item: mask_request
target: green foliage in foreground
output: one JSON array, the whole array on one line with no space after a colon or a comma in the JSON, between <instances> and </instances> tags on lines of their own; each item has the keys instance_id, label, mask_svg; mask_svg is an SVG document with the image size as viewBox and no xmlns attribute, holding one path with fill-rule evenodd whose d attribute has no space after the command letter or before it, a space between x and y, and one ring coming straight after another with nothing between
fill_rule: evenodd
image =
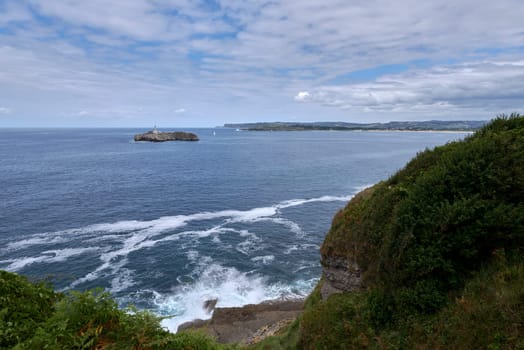
<instances>
[{"instance_id":1,"label":"green foliage in foreground","mask_svg":"<svg viewBox=\"0 0 524 350\"><path fill-rule=\"evenodd\" d=\"M230 349L231 347L217 344L211 339L200 334L191 333L171 334L161 327L159 318L150 313L131 309L120 310L115 302L107 293L100 290L59 294L44 284L32 284L24 277L0 270L0 348L5 349L142 349L172 349L197 350Z\"/></svg>"},{"instance_id":2,"label":"green foliage in foreground","mask_svg":"<svg viewBox=\"0 0 524 350\"><path fill-rule=\"evenodd\" d=\"M60 296L43 283L31 284L24 278L4 271L0 271L0 348L3 349L11 347L23 340L29 338L34 332L38 325L51 316L54 311L54 305Z\"/></svg>"},{"instance_id":3,"label":"green foliage in foreground","mask_svg":"<svg viewBox=\"0 0 524 350\"><path fill-rule=\"evenodd\" d=\"M396 323L394 327L373 328L373 306L369 299L371 295L364 292L333 295L326 301L320 301L315 305L307 309L302 317L301 324L299 348L306 349L495 349L524 349L524 251L511 252L507 258L502 250L489 262L469 279L461 293L449 298L445 307L435 313L426 315L416 314Z\"/></svg>"}]
</instances>

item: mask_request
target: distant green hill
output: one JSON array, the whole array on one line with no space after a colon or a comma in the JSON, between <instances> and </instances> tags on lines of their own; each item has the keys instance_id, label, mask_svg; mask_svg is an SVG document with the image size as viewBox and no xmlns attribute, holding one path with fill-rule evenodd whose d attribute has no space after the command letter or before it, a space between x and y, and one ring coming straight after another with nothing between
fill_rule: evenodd
<instances>
[{"instance_id":1,"label":"distant green hill","mask_svg":"<svg viewBox=\"0 0 524 350\"><path fill-rule=\"evenodd\" d=\"M486 121L445 121L433 120L431 121L406 121L382 123L358 123L336 122L313 122L309 123L301 122L264 122L252 123L230 124L223 124L227 128L232 128L250 131L296 131L319 130L335 130L339 131L362 130L387 130L410 131L473 131L479 129L488 122Z\"/></svg>"}]
</instances>

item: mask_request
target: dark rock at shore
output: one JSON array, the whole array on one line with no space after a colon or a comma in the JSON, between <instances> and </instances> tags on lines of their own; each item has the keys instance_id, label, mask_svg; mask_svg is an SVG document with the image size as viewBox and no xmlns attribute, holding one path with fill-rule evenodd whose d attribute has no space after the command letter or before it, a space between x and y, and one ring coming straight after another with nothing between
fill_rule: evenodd
<instances>
[{"instance_id":1,"label":"dark rock at shore","mask_svg":"<svg viewBox=\"0 0 524 350\"><path fill-rule=\"evenodd\" d=\"M210 313L214 310L218 301L218 299L214 298L216 299L210 299L205 301L204 304L204 308Z\"/></svg>"},{"instance_id":2,"label":"dark rock at shore","mask_svg":"<svg viewBox=\"0 0 524 350\"><path fill-rule=\"evenodd\" d=\"M197 135L193 133L185 132L159 132L155 130L140 134L136 134L134 137L134 141L162 142L169 141L198 141L199 139Z\"/></svg>"},{"instance_id":3,"label":"dark rock at shore","mask_svg":"<svg viewBox=\"0 0 524 350\"><path fill-rule=\"evenodd\" d=\"M259 304L247 305L243 307L215 308L211 320L196 320L179 325L178 331L187 330L199 330L215 338L219 343L233 343L250 344L259 341L265 337L273 334L293 320L302 313L303 305L303 300L287 300L282 301L272 301Z\"/></svg>"}]
</instances>

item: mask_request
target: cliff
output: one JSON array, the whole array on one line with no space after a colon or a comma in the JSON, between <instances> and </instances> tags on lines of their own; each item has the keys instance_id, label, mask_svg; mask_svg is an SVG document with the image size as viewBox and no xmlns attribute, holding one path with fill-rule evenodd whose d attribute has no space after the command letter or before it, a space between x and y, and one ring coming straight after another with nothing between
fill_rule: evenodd
<instances>
[{"instance_id":1,"label":"cliff","mask_svg":"<svg viewBox=\"0 0 524 350\"><path fill-rule=\"evenodd\" d=\"M334 217L332 225L321 247L322 279L309 300L301 322L299 347L308 349L329 348L518 348L524 345L524 197L524 117L515 114L510 117L500 117L464 140L422 152L391 178L365 190L356 196Z\"/></svg>"},{"instance_id":2,"label":"cliff","mask_svg":"<svg viewBox=\"0 0 524 350\"><path fill-rule=\"evenodd\" d=\"M193 133L185 132L158 132L155 130L153 131L149 131L145 133L141 134L136 134L134 137L134 141L162 142L169 141L198 141L199 139L197 135Z\"/></svg>"},{"instance_id":3,"label":"cliff","mask_svg":"<svg viewBox=\"0 0 524 350\"><path fill-rule=\"evenodd\" d=\"M337 214L321 248L321 254L325 280L341 291L353 291L359 287L388 286L392 287L401 285L407 288L422 288L422 280L434 286L435 291L446 291L460 286L460 281L490 256L495 249L516 246L523 243L523 226L524 215L522 204L524 197L524 117L499 119L465 140L422 152L391 178L364 191L355 197L346 208ZM421 302L417 307L423 308L430 307Z\"/></svg>"}]
</instances>

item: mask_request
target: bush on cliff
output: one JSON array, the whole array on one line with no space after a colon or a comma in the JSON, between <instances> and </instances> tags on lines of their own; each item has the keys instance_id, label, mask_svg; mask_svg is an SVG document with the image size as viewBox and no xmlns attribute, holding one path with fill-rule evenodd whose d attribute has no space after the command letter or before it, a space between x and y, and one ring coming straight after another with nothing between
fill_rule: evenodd
<instances>
[{"instance_id":1,"label":"bush on cliff","mask_svg":"<svg viewBox=\"0 0 524 350\"><path fill-rule=\"evenodd\" d=\"M307 348L338 348L351 337L361 339L361 347L373 343L379 347L375 340L394 338L412 325L412 320L419 321L436 314L463 292L464 285L482 268L486 269L496 251L524 258L524 117L514 114L509 117L501 116L465 140L422 152L395 175L358 195L337 215L321 249L322 257L339 257L358 264L362 271L363 291L357 294L346 294L317 304L306 311L301 326L301 346ZM519 326L522 333L522 308L518 307L524 300L522 289L514 291L518 297L509 303L519 310ZM391 340L383 347L410 347ZM319 327L316 320L328 317L323 322L331 326ZM386 330L391 330L384 339L380 335ZM333 341L325 342L334 332ZM500 337L512 338L504 333ZM524 282L520 275L517 280ZM359 347L352 343L349 347ZM494 288L502 287L496 283Z\"/></svg>"},{"instance_id":2,"label":"bush on cliff","mask_svg":"<svg viewBox=\"0 0 524 350\"><path fill-rule=\"evenodd\" d=\"M56 293L48 286L42 283L31 283L24 277L0 270L0 349L7 349L141 349L200 349L204 350L227 349L232 347L216 344L213 340L198 334L171 334L161 327L159 318L150 313L131 309L119 309L116 302L107 293L100 290L81 292Z\"/></svg>"},{"instance_id":3,"label":"bush on cliff","mask_svg":"<svg viewBox=\"0 0 524 350\"><path fill-rule=\"evenodd\" d=\"M373 321L372 314L377 311L373 299L373 292L337 294L306 309L300 323L300 338L296 348L305 349L469 349L524 349L524 255L521 251L505 253L501 250L496 253L489 263L473 274L460 292L448 297L446 305L435 313L411 315L388 326L377 326Z\"/></svg>"}]
</instances>

